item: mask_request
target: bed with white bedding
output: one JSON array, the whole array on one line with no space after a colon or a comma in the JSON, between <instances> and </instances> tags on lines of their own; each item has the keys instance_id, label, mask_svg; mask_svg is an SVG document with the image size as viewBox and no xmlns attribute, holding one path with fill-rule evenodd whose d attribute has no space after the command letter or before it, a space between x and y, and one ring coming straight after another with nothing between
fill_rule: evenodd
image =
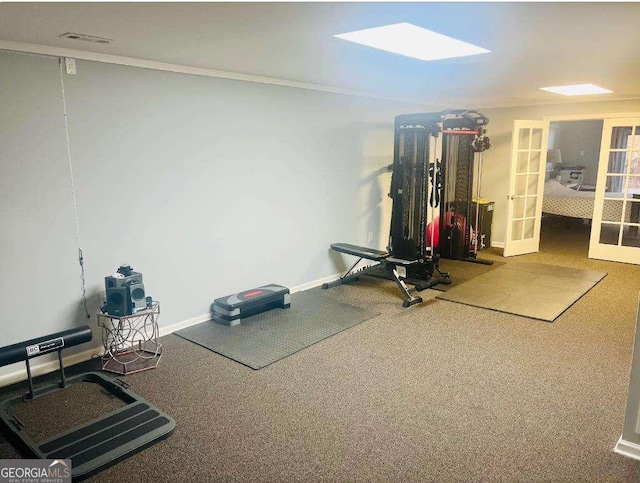
<instances>
[{"instance_id":1,"label":"bed with white bedding","mask_svg":"<svg viewBox=\"0 0 640 483\"><path fill-rule=\"evenodd\" d=\"M571 217L587 219L592 219L594 206L595 192L591 191L577 191L567 187L555 180L549 180L545 184L542 213ZM621 203L605 203L603 213L603 219L608 220L620 220L621 208ZM622 197L622 193L611 193L606 193L606 198L615 198Z\"/></svg>"}]
</instances>

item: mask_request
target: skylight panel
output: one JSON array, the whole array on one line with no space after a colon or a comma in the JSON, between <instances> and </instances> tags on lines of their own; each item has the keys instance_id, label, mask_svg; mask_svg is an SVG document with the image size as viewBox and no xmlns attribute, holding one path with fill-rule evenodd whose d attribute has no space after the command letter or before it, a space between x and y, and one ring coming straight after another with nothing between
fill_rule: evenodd
<instances>
[{"instance_id":1,"label":"skylight panel","mask_svg":"<svg viewBox=\"0 0 640 483\"><path fill-rule=\"evenodd\" d=\"M417 26L409 23L400 23L335 35L334 37L346 40L393 53L427 61L489 53L489 50Z\"/></svg>"},{"instance_id":2,"label":"skylight panel","mask_svg":"<svg viewBox=\"0 0 640 483\"><path fill-rule=\"evenodd\" d=\"M591 84L578 84L576 85L570 85L547 87L540 88L541 90L562 95L569 96L604 94L613 93L613 91Z\"/></svg>"}]
</instances>

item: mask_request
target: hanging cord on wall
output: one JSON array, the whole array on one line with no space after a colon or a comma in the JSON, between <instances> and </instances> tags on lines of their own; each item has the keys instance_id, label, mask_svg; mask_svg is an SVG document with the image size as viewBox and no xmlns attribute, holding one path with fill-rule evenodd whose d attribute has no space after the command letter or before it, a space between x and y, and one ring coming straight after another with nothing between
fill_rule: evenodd
<instances>
[{"instance_id":1,"label":"hanging cord on wall","mask_svg":"<svg viewBox=\"0 0 640 483\"><path fill-rule=\"evenodd\" d=\"M78 259L81 270L81 288L83 304L87 318L91 318L88 308L88 304L86 296L86 286L84 264L84 260L81 242L79 218L72 161L69 133L66 101L64 85L64 59L60 57L59 61L61 93L62 99L64 124L65 128L67 156L70 177L71 191L75 217L78 252Z\"/></svg>"}]
</instances>

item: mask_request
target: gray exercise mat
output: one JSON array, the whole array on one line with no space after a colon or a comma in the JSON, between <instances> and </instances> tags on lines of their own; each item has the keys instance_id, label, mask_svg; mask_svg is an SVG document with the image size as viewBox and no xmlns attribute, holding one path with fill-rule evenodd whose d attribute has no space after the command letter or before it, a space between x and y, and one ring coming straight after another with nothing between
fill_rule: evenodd
<instances>
[{"instance_id":1,"label":"gray exercise mat","mask_svg":"<svg viewBox=\"0 0 640 483\"><path fill-rule=\"evenodd\" d=\"M566 267L533 263L509 262L504 265L470 280L459 286L437 296L436 298L552 322L607 275L603 272L595 272Z\"/></svg>"},{"instance_id":2,"label":"gray exercise mat","mask_svg":"<svg viewBox=\"0 0 640 483\"><path fill-rule=\"evenodd\" d=\"M238 326L228 326L209 321L178 331L174 334L254 369L259 369L297 352L322 340L374 317L380 314L369 309L356 307L324 297L315 291L293 293L290 308L286 309L277 308L245 319Z\"/></svg>"},{"instance_id":3,"label":"gray exercise mat","mask_svg":"<svg viewBox=\"0 0 640 483\"><path fill-rule=\"evenodd\" d=\"M439 267L442 272L449 273L451 282L449 285L441 284L434 286L432 289L443 292L447 292L470 280L496 269L505 264L505 262L495 261L492 265L488 265L461 260L446 259L441 258L439 262Z\"/></svg>"}]
</instances>

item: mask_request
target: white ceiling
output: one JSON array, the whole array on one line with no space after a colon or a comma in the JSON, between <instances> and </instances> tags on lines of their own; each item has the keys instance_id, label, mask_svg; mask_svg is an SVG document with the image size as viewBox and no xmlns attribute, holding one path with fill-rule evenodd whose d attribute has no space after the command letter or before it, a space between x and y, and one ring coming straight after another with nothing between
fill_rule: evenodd
<instances>
[{"instance_id":1,"label":"white ceiling","mask_svg":"<svg viewBox=\"0 0 640 483\"><path fill-rule=\"evenodd\" d=\"M46 45L298 81L366 92L394 99L414 99L428 105L470 108L525 105L592 100L611 100L640 98L640 4L636 3L0 3L0 40ZM447 60L425 62L380 51L334 38L333 34L400 22L409 22L491 50L490 54ZM540 91L538 87L578 83L593 83L613 90L615 94L570 98ZM109 46L58 38L64 32L74 32L115 39Z\"/></svg>"}]
</instances>

